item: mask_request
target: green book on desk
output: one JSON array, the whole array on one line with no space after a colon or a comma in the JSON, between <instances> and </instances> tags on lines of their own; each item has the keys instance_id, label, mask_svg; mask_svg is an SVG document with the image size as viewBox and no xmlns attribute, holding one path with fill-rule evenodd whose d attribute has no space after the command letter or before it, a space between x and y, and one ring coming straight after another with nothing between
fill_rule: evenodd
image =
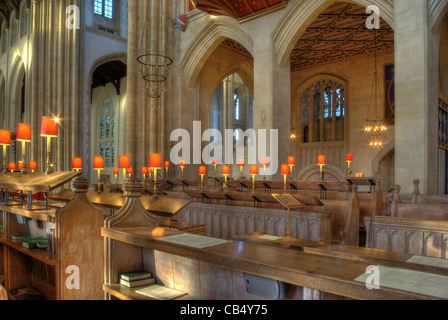
<instances>
[{"instance_id":1,"label":"green book on desk","mask_svg":"<svg viewBox=\"0 0 448 320\"><path fill-rule=\"evenodd\" d=\"M132 281L127 281L123 279L120 279L120 284L127 287L132 288L149 284L154 283L155 283L155 278L153 277L148 277L150 278L136 280Z\"/></svg>"},{"instance_id":2,"label":"green book on desk","mask_svg":"<svg viewBox=\"0 0 448 320\"><path fill-rule=\"evenodd\" d=\"M133 281L152 277L152 273L144 270L140 270L142 271L137 271L126 273L121 274L120 277L122 279L126 281Z\"/></svg>"}]
</instances>

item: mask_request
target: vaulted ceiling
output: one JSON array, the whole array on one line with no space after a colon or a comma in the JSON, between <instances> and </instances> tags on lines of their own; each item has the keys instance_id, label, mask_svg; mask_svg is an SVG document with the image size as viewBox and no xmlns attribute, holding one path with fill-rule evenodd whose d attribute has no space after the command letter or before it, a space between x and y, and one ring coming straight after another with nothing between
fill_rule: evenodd
<instances>
[{"instance_id":1,"label":"vaulted ceiling","mask_svg":"<svg viewBox=\"0 0 448 320\"><path fill-rule=\"evenodd\" d=\"M17 11L16 17L19 17L20 5L20 0L0 0L0 21L6 21L8 26L9 26L10 16L13 10ZM28 8L31 0L25 0L27 2L27 6Z\"/></svg>"},{"instance_id":2,"label":"vaulted ceiling","mask_svg":"<svg viewBox=\"0 0 448 320\"><path fill-rule=\"evenodd\" d=\"M256 18L262 15L268 14L278 10L284 9L290 0L190 0L193 2L193 6L198 9L209 14L218 16L223 15L229 16L234 18L241 22Z\"/></svg>"},{"instance_id":3,"label":"vaulted ceiling","mask_svg":"<svg viewBox=\"0 0 448 320\"><path fill-rule=\"evenodd\" d=\"M319 15L303 34L293 49L291 55L291 71L296 71L343 61L347 61L358 57L374 55L376 51L378 55L394 51L394 33L392 28L382 19L379 30L369 30L365 24L370 15L366 13L366 8L344 2L337 2L329 7ZM231 40L227 39L221 45L248 58L251 54L241 45Z\"/></svg>"}]
</instances>

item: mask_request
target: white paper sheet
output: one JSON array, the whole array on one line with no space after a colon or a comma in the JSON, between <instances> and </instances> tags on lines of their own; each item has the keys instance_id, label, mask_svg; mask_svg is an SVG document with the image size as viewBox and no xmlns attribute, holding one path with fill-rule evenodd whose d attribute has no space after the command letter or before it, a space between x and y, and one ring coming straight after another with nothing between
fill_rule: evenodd
<instances>
[{"instance_id":1,"label":"white paper sheet","mask_svg":"<svg viewBox=\"0 0 448 320\"><path fill-rule=\"evenodd\" d=\"M223 244L231 242L225 240L214 238L198 235L185 233L186 234L182 234L160 238L158 240L186 246L201 249Z\"/></svg>"},{"instance_id":2,"label":"white paper sheet","mask_svg":"<svg viewBox=\"0 0 448 320\"><path fill-rule=\"evenodd\" d=\"M259 239L270 240L274 241L282 239L282 237L274 236L266 235L262 235L264 236L260 236Z\"/></svg>"},{"instance_id":3,"label":"white paper sheet","mask_svg":"<svg viewBox=\"0 0 448 320\"><path fill-rule=\"evenodd\" d=\"M448 299L448 277L439 275L404 269L386 267L384 266L377 266L379 270L379 283L380 287L387 287L431 296L444 299ZM355 281L366 283L367 279L372 276L372 273L366 273L355 279Z\"/></svg>"},{"instance_id":4,"label":"white paper sheet","mask_svg":"<svg viewBox=\"0 0 448 320\"><path fill-rule=\"evenodd\" d=\"M437 267L446 268L448 269L448 260L444 259L429 257L414 255L414 256L407 261L407 262L411 263L420 264L424 265Z\"/></svg>"}]
</instances>

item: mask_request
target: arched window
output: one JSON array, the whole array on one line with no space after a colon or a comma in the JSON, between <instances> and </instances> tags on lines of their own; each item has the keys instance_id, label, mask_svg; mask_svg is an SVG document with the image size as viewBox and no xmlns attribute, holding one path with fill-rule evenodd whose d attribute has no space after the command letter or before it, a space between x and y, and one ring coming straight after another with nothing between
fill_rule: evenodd
<instances>
[{"instance_id":1,"label":"arched window","mask_svg":"<svg viewBox=\"0 0 448 320\"><path fill-rule=\"evenodd\" d=\"M99 146L98 154L103 157L104 157L105 167L114 167L115 165L115 111L113 102L110 96L107 96L104 100L101 107L99 111L99 124L98 129L99 139L98 148Z\"/></svg>"},{"instance_id":2,"label":"arched window","mask_svg":"<svg viewBox=\"0 0 448 320\"><path fill-rule=\"evenodd\" d=\"M301 94L300 116L301 120L299 124L301 125L302 143L319 142L327 142L344 141L345 137L345 123L346 107L345 88L343 84L335 80L319 80L314 82L303 90Z\"/></svg>"},{"instance_id":3,"label":"arched window","mask_svg":"<svg viewBox=\"0 0 448 320\"><path fill-rule=\"evenodd\" d=\"M95 0L94 3L94 12L95 14L103 16L109 19L113 19L113 0Z\"/></svg>"},{"instance_id":4,"label":"arched window","mask_svg":"<svg viewBox=\"0 0 448 320\"><path fill-rule=\"evenodd\" d=\"M236 121L239 121L240 119L240 102L239 95L237 91L235 91L234 94L234 117Z\"/></svg>"}]
</instances>

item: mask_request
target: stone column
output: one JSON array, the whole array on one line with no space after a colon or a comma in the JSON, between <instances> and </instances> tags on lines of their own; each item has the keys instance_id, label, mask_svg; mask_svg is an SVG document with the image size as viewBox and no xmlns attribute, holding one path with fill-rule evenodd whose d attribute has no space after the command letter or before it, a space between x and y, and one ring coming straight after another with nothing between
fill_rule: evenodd
<instances>
[{"instance_id":1,"label":"stone column","mask_svg":"<svg viewBox=\"0 0 448 320\"><path fill-rule=\"evenodd\" d=\"M290 135L291 93L290 76L291 72L289 63L285 66L280 66L277 59L273 42L271 38L271 31L261 31L256 34L254 41L255 46L254 59L254 92L253 123L254 129L258 132L259 129L266 129L268 138L266 148L268 157L274 157L270 150L270 129L274 129L278 130L278 171L273 173L280 174L280 167L282 163L286 163L290 150L289 133ZM260 137L257 135L257 144Z\"/></svg>"},{"instance_id":2,"label":"stone column","mask_svg":"<svg viewBox=\"0 0 448 320\"><path fill-rule=\"evenodd\" d=\"M138 0L128 0L128 19L129 23L128 32L128 59L127 63L128 69L127 79L128 83L127 85L128 91L127 95L126 116L126 153L131 156L131 163L137 171L135 165L136 161L135 157L136 153L136 114L137 94L136 90L137 86L137 60L136 62L138 46L138 30L141 26L136 23L138 20Z\"/></svg>"},{"instance_id":3,"label":"stone column","mask_svg":"<svg viewBox=\"0 0 448 320\"><path fill-rule=\"evenodd\" d=\"M428 2L423 0L395 0L394 5L395 15L395 71L396 102L395 113L396 118L395 131L395 185L401 185L403 194L411 194L413 190L412 180L417 179L421 180L421 190L423 194L432 194L437 192L437 170L438 118L437 102L438 76L438 58L439 44L438 35L433 33L428 26Z\"/></svg>"}]
</instances>

